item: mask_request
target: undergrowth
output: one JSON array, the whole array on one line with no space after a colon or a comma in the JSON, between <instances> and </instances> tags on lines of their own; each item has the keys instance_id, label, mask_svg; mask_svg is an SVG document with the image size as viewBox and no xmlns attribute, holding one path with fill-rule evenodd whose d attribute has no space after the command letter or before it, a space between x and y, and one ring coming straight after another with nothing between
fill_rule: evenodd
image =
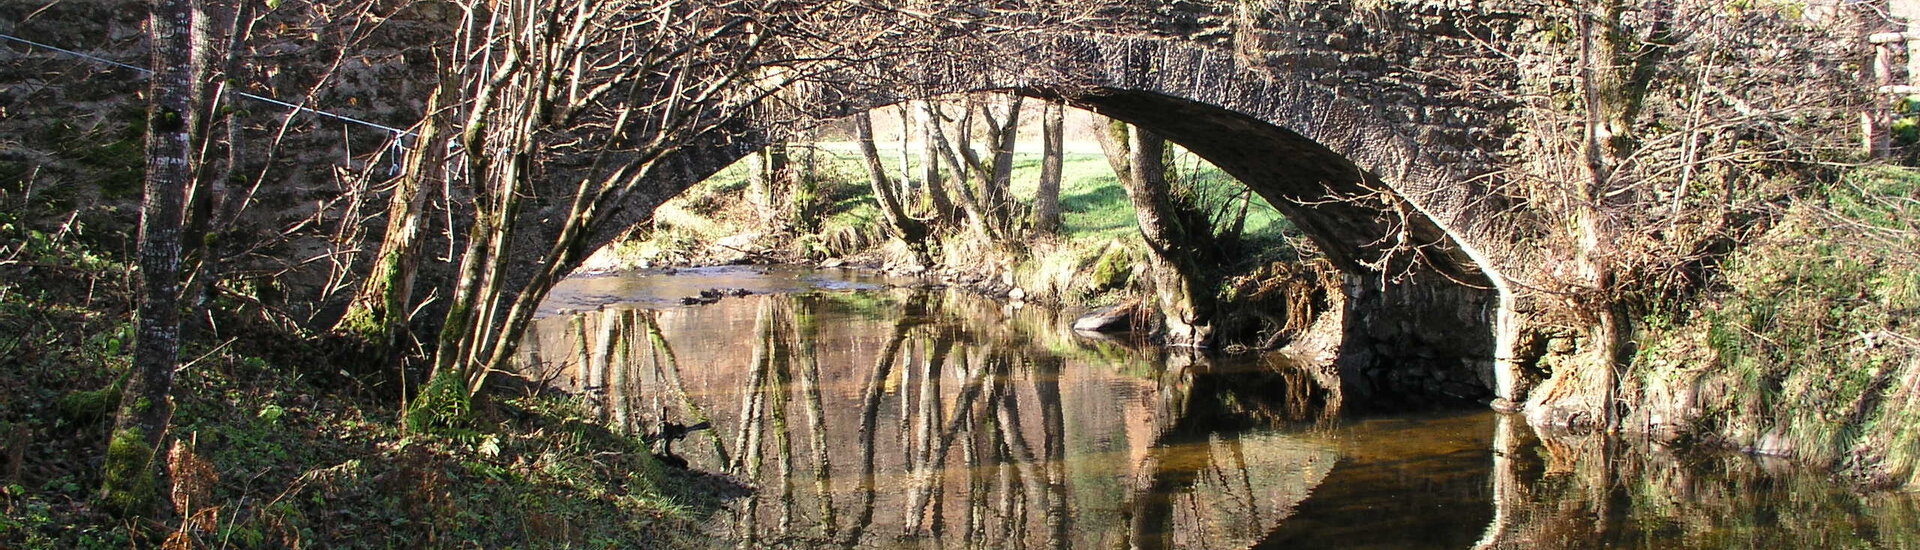
<instances>
[{"instance_id":1,"label":"undergrowth","mask_svg":"<svg viewBox=\"0 0 1920 550\"><path fill-rule=\"evenodd\" d=\"M127 519L108 513L98 498L108 433L133 345L125 264L67 231L46 231L0 214L0 548L414 548L418 547L617 548L695 546L689 526L716 507L717 480L659 466L636 436L610 432L572 398L537 393L496 397L424 429L407 430L399 416L400 403L356 389L336 374L351 367L319 360L289 335L227 335L209 332L182 351L168 441L177 443L158 458L168 475L159 481L172 511L156 519Z\"/></svg>"},{"instance_id":2,"label":"undergrowth","mask_svg":"<svg viewBox=\"0 0 1920 550\"><path fill-rule=\"evenodd\" d=\"M1706 302L1690 318L1676 324L1651 323L1634 364L1649 422L1667 425L1681 437L1838 467L1870 482L1913 485L1920 448L1920 329L1913 322L1920 310L1920 176L1907 169L1880 167L1857 170L1829 184L1819 184L1787 208L1778 225L1730 257Z\"/></svg>"}]
</instances>

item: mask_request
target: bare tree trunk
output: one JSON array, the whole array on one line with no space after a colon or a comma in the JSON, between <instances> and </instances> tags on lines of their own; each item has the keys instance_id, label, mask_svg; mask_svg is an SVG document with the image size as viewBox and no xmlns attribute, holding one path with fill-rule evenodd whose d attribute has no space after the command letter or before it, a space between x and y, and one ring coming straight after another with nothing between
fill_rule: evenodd
<instances>
[{"instance_id":1,"label":"bare tree trunk","mask_svg":"<svg viewBox=\"0 0 1920 550\"><path fill-rule=\"evenodd\" d=\"M909 215L894 192L894 188L888 180L874 141L871 117L869 113L864 112L855 116L853 121L859 146L869 178L870 186L881 207L882 214L899 237L906 243L920 265L930 265L931 261L926 242L928 230L925 224Z\"/></svg>"},{"instance_id":2,"label":"bare tree trunk","mask_svg":"<svg viewBox=\"0 0 1920 550\"><path fill-rule=\"evenodd\" d=\"M443 85L428 98L426 116L419 127L413 147L409 150L389 203L387 227L372 271L355 296L347 312L334 327L335 332L358 338L372 347L375 356L391 359L411 306L412 283L420 261L420 251L428 202L435 186L429 184L435 171L443 164L446 142L440 130L440 118L436 113L446 99L447 91Z\"/></svg>"},{"instance_id":3,"label":"bare tree trunk","mask_svg":"<svg viewBox=\"0 0 1920 550\"><path fill-rule=\"evenodd\" d=\"M1009 94L1004 116L996 118L989 103L980 104L980 112L986 118L991 162L988 173L990 177L982 181L982 198L990 220L1003 230L1011 228L1013 217L1010 189L1014 150L1016 146L1023 96ZM969 160L977 165L982 164L974 160Z\"/></svg>"},{"instance_id":4,"label":"bare tree trunk","mask_svg":"<svg viewBox=\"0 0 1920 550\"><path fill-rule=\"evenodd\" d=\"M226 244L214 228L227 226L238 210L227 207L228 183L237 172L244 156L239 153L242 140L241 125L234 120L233 109L222 109L234 100L230 75L240 74L241 62L237 53L252 28L253 3L243 2L216 11L215 18L223 34L216 42L209 38L202 43L217 44L217 48L207 47L204 55L209 59L220 59L219 74L209 74L206 80L220 83L210 98L196 92L196 100L204 97L209 101L195 101L199 107L196 134L198 152L187 200L184 226L187 234L208 236L183 243L186 282L182 295L187 311L202 312L185 319L180 340L193 340L195 334L209 327L212 320L205 316L205 305L212 300L216 282L222 277L222 255ZM224 138L217 140L213 138L216 121L221 123ZM219 167L215 174L206 173L213 166ZM210 63L205 69L210 73L216 69Z\"/></svg>"},{"instance_id":5,"label":"bare tree trunk","mask_svg":"<svg viewBox=\"0 0 1920 550\"><path fill-rule=\"evenodd\" d=\"M934 224L939 225L950 225L959 214L942 181L940 151L944 147L935 137L940 122L936 109L930 101L915 102L921 118L920 130L922 139L923 175L929 202L934 212Z\"/></svg>"},{"instance_id":6,"label":"bare tree trunk","mask_svg":"<svg viewBox=\"0 0 1920 550\"><path fill-rule=\"evenodd\" d=\"M202 61L193 27L200 14L193 0L154 0L150 7L149 40L152 49L143 207L138 236L140 275L137 284L138 322L132 369L122 395L103 468L102 501L106 507L127 515L143 515L165 505L165 499L158 498L162 486L158 460L172 411L172 387L180 342L180 264L185 194L191 178L192 137Z\"/></svg>"},{"instance_id":7,"label":"bare tree trunk","mask_svg":"<svg viewBox=\"0 0 1920 550\"><path fill-rule=\"evenodd\" d=\"M1043 234L1055 234L1061 229L1061 216L1059 198L1064 158L1064 108L1059 102L1047 102L1043 110L1043 127L1041 172L1034 200L1033 225L1035 232Z\"/></svg>"},{"instance_id":8,"label":"bare tree trunk","mask_svg":"<svg viewBox=\"0 0 1920 550\"><path fill-rule=\"evenodd\" d=\"M785 142L777 142L769 145L756 155L755 170L750 180L752 199L761 215L761 221L769 227L784 226L784 209L779 199L791 178L789 166L789 150Z\"/></svg>"},{"instance_id":9,"label":"bare tree trunk","mask_svg":"<svg viewBox=\"0 0 1920 550\"><path fill-rule=\"evenodd\" d=\"M943 118L938 107L931 108L934 118L929 126L938 154L956 175L952 189L959 198L958 202L969 221L970 227L992 239L998 239L997 232L982 204L968 189L965 180L969 174L980 178L980 171L963 163L961 159L953 151L953 145L948 142L943 128ZM972 158L964 140L956 144L963 151L959 154ZM964 130L969 121L962 120L961 129Z\"/></svg>"},{"instance_id":10,"label":"bare tree trunk","mask_svg":"<svg viewBox=\"0 0 1920 550\"><path fill-rule=\"evenodd\" d=\"M899 175L897 195L903 199L911 196L914 185L911 158L912 114L906 103L895 105L900 121L899 152Z\"/></svg>"},{"instance_id":11,"label":"bare tree trunk","mask_svg":"<svg viewBox=\"0 0 1920 550\"><path fill-rule=\"evenodd\" d=\"M1586 109L1584 154L1588 171L1585 179L1577 179L1573 213L1577 234L1576 263L1592 296L1584 305L1595 320L1592 326L1593 357L1596 383L1602 387L1597 417L1604 427L1613 427L1616 422L1613 403L1618 384L1615 370L1627 345L1629 320L1612 294L1613 275L1609 248L1613 231L1606 226L1606 213L1602 205L1615 168L1616 145L1626 142L1632 109L1620 103L1632 100L1622 96L1622 75L1611 65L1619 50L1613 38L1600 35L1612 33L1620 7L1613 1L1605 7L1607 25L1596 27L1594 9L1589 2L1581 2L1582 8L1577 20L1580 37L1580 85Z\"/></svg>"},{"instance_id":12,"label":"bare tree trunk","mask_svg":"<svg viewBox=\"0 0 1920 550\"><path fill-rule=\"evenodd\" d=\"M1182 227L1177 218L1165 167L1166 140L1142 129L1130 128L1122 122L1110 121L1105 131L1096 132L1104 152L1123 184L1135 209L1141 235L1149 250L1156 297L1163 317L1164 340L1170 345L1204 347L1211 343L1212 292L1200 282L1197 254L1191 242L1198 237L1196 229Z\"/></svg>"},{"instance_id":13,"label":"bare tree trunk","mask_svg":"<svg viewBox=\"0 0 1920 550\"><path fill-rule=\"evenodd\" d=\"M1116 179L1125 187L1129 188L1133 186L1130 147L1131 126L1123 122L1096 116L1095 138Z\"/></svg>"}]
</instances>

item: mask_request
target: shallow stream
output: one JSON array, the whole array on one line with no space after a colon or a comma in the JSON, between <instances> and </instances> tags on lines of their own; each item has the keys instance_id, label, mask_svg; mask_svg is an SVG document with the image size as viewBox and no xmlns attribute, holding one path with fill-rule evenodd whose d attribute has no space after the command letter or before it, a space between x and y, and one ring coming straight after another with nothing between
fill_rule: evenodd
<instances>
[{"instance_id":1,"label":"shallow stream","mask_svg":"<svg viewBox=\"0 0 1920 550\"><path fill-rule=\"evenodd\" d=\"M569 279L553 292L521 353L530 373L554 386L587 395L610 424L636 434L658 433L663 420L697 427L670 448L692 468L729 475L755 490L733 501L708 524L719 547L944 548L1920 548L1920 500L1909 494L1859 494L1821 474L1743 457L1681 459L1659 448L1589 437L1538 437L1521 420L1481 410L1357 414L1325 371L1271 354L1209 359L1074 335L1068 318L1045 308L1017 308L957 291L921 287L857 271L758 267L727 267ZM707 290L733 291L718 299L683 300Z\"/></svg>"}]
</instances>

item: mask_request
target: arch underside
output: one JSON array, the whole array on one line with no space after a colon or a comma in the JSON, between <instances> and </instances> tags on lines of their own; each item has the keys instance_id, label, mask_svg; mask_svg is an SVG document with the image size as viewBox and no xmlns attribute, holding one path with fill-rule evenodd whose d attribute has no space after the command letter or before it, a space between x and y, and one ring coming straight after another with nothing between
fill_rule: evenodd
<instances>
[{"instance_id":1,"label":"arch underside","mask_svg":"<svg viewBox=\"0 0 1920 550\"><path fill-rule=\"evenodd\" d=\"M908 100L975 91L1005 91L1054 99L1136 125L1175 141L1240 180L1300 227L1347 276L1347 303L1338 355L1341 374L1351 389L1371 393L1477 400L1492 395L1496 296L1491 283L1494 267L1477 260L1456 237L1471 231L1447 231L1476 216L1471 198L1481 193L1420 153L1417 145L1354 101L1342 99L1304 78L1288 79L1240 67L1231 56L1183 44L1149 40L1057 40L1024 50L1037 61L922 58L902 61L903 69L861 71L861 76L894 75L895 83L848 80L860 84L812 88L812 97L789 102L811 114L780 124L757 125L747 120L684 146L652 167L643 191L600 220L587 247L602 247L647 219L659 204L799 127Z\"/></svg>"}]
</instances>

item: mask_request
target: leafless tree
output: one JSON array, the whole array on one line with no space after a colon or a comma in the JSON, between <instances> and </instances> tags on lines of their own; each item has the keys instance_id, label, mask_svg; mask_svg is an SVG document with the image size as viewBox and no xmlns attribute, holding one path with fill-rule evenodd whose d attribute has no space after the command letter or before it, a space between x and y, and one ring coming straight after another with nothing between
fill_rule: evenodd
<instances>
[{"instance_id":1,"label":"leafless tree","mask_svg":"<svg viewBox=\"0 0 1920 550\"><path fill-rule=\"evenodd\" d=\"M869 177L870 188L881 209L883 216L899 238L906 243L920 265L930 265L931 261L927 243L929 231L925 223L911 216L890 182L874 141L871 113L863 112L854 116L853 123L859 148Z\"/></svg>"},{"instance_id":2,"label":"leafless tree","mask_svg":"<svg viewBox=\"0 0 1920 550\"><path fill-rule=\"evenodd\" d=\"M1633 320L1639 314L1666 307L1699 288L1718 257L1768 218L1767 207L1790 191L1782 176L1813 180L1816 167L1852 148L1848 136L1834 134L1855 111L1845 49L1821 26L1845 27L1845 20L1816 21L1770 9L1730 11L1710 2L1638 2L1626 0L1569 0L1543 3L1541 7L1569 24L1556 43L1533 51L1501 51L1532 84L1516 90L1489 90L1520 103L1517 138L1510 141L1520 160L1495 176L1500 191L1518 199L1511 224L1535 232L1536 270L1513 282L1542 303L1533 314L1537 322L1583 333L1585 359L1556 373L1530 396L1530 408L1543 414L1557 408L1594 423L1614 423ZM1534 421L1560 424L1568 417Z\"/></svg>"}]
</instances>

